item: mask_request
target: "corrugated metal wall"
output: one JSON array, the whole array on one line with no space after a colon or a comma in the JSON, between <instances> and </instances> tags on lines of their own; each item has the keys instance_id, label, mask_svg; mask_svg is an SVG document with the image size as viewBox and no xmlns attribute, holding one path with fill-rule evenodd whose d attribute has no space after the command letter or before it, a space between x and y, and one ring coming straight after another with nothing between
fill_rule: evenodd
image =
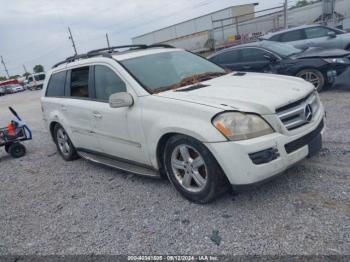
<instances>
[{"instance_id":1,"label":"corrugated metal wall","mask_svg":"<svg viewBox=\"0 0 350 262\"><path fill-rule=\"evenodd\" d=\"M167 41L198 33L205 31L208 31L212 29L212 20L225 18L254 12L254 4L247 4L249 5L235 6L231 7L209 14L187 21L165 28L149 33L139 36L133 38L132 40L133 44L147 44L158 43ZM224 22L224 26L225 25L232 23L232 20L228 20Z\"/></svg>"}]
</instances>

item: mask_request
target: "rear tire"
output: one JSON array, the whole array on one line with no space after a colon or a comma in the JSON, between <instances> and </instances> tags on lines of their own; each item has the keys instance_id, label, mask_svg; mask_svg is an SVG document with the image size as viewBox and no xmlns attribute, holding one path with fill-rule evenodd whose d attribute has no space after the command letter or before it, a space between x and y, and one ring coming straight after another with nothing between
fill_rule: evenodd
<instances>
[{"instance_id":1,"label":"rear tire","mask_svg":"<svg viewBox=\"0 0 350 262\"><path fill-rule=\"evenodd\" d=\"M5 144L5 149L6 153L9 153L9 150L10 144L6 145Z\"/></svg>"},{"instance_id":2,"label":"rear tire","mask_svg":"<svg viewBox=\"0 0 350 262\"><path fill-rule=\"evenodd\" d=\"M64 160L68 161L72 161L77 159L78 157L77 153L68 135L62 126L58 124L56 124L54 128L54 140L56 144L57 148L58 151Z\"/></svg>"},{"instance_id":3,"label":"rear tire","mask_svg":"<svg viewBox=\"0 0 350 262\"><path fill-rule=\"evenodd\" d=\"M11 144L8 148L8 153L14 158L18 158L22 157L26 154L26 150L25 146L20 143L17 143L19 142ZM6 151L6 148L5 149Z\"/></svg>"},{"instance_id":4,"label":"rear tire","mask_svg":"<svg viewBox=\"0 0 350 262\"><path fill-rule=\"evenodd\" d=\"M326 81L324 75L319 70L310 68L311 69L306 69L302 70L296 74L296 76L302 78L307 81L313 84L319 93L323 89L326 83Z\"/></svg>"},{"instance_id":5,"label":"rear tire","mask_svg":"<svg viewBox=\"0 0 350 262\"><path fill-rule=\"evenodd\" d=\"M181 135L177 135L170 138L165 145L164 154L164 164L166 173L174 187L180 192L180 194L190 201L201 204L208 203L212 201L224 193L229 189L229 183L221 168L209 150L199 141L190 137Z\"/></svg>"}]
</instances>

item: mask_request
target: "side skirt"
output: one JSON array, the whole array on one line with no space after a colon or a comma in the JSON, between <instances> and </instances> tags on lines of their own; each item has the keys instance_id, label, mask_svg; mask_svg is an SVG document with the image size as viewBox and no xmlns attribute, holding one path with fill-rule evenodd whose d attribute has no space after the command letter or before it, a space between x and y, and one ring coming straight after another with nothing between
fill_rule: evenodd
<instances>
[{"instance_id":1,"label":"side skirt","mask_svg":"<svg viewBox=\"0 0 350 262\"><path fill-rule=\"evenodd\" d=\"M90 161L107 166L120 170L132 173L138 175L159 178L161 177L158 171L149 167L135 162L122 159L111 156L101 153L83 149L81 148L77 148L77 153L83 158Z\"/></svg>"}]
</instances>

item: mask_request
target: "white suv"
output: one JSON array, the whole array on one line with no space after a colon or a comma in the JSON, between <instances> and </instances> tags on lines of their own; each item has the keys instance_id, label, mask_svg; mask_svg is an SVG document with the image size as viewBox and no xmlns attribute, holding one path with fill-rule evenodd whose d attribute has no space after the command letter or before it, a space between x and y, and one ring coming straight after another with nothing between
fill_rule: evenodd
<instances>
[{"instance_id":1,"label":"white suv","mask_svg":"<svg viewBox=\"0 0 350 262\"><path fill-rule=\"evenodd\" d=\"M324 109L312 84L294 77L254 73L228 72L209 61L192 53L165 45L138 45L95 50L83 55L70 58L55 65L49 73L44 85L42 104L44 119L62 157L68 161L81 157L116 168L143 175L156 176L166 175L179 192L189 200L199 203L209 202L227 190L230 184L236 186L251 184L265 180L279 173L308 156L312 156L321 148L324 125ZM117 52L118 48L131 48Z\"/></svg>"}]
</instances>

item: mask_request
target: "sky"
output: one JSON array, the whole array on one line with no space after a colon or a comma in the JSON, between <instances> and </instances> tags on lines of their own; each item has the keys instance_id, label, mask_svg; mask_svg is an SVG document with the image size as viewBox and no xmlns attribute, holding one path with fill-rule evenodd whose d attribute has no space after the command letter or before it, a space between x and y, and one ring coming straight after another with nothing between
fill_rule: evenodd
<instances>
[{"instance_id":1,"label":"sky","mask_svg":"<svg viewBox=\"0 0 350 262\"><path fill-rule=\"evenodd\" d=\"M10 0L0 0L0 53L3 57L10 75L24 74L23 64L31 72L34 65L42 64L47 71L54 64L74 54L68 35L67 27L70 26L77 47L78 53L83 53L89 50L106 46L105 34L108 33L111 45L130 44L133 37L202 15L234 5L259 2L258 10L281 5L284 0L155 0ZM5 76L4 66L0 63L0 76Z\"/></svg>"}]
</instances>

